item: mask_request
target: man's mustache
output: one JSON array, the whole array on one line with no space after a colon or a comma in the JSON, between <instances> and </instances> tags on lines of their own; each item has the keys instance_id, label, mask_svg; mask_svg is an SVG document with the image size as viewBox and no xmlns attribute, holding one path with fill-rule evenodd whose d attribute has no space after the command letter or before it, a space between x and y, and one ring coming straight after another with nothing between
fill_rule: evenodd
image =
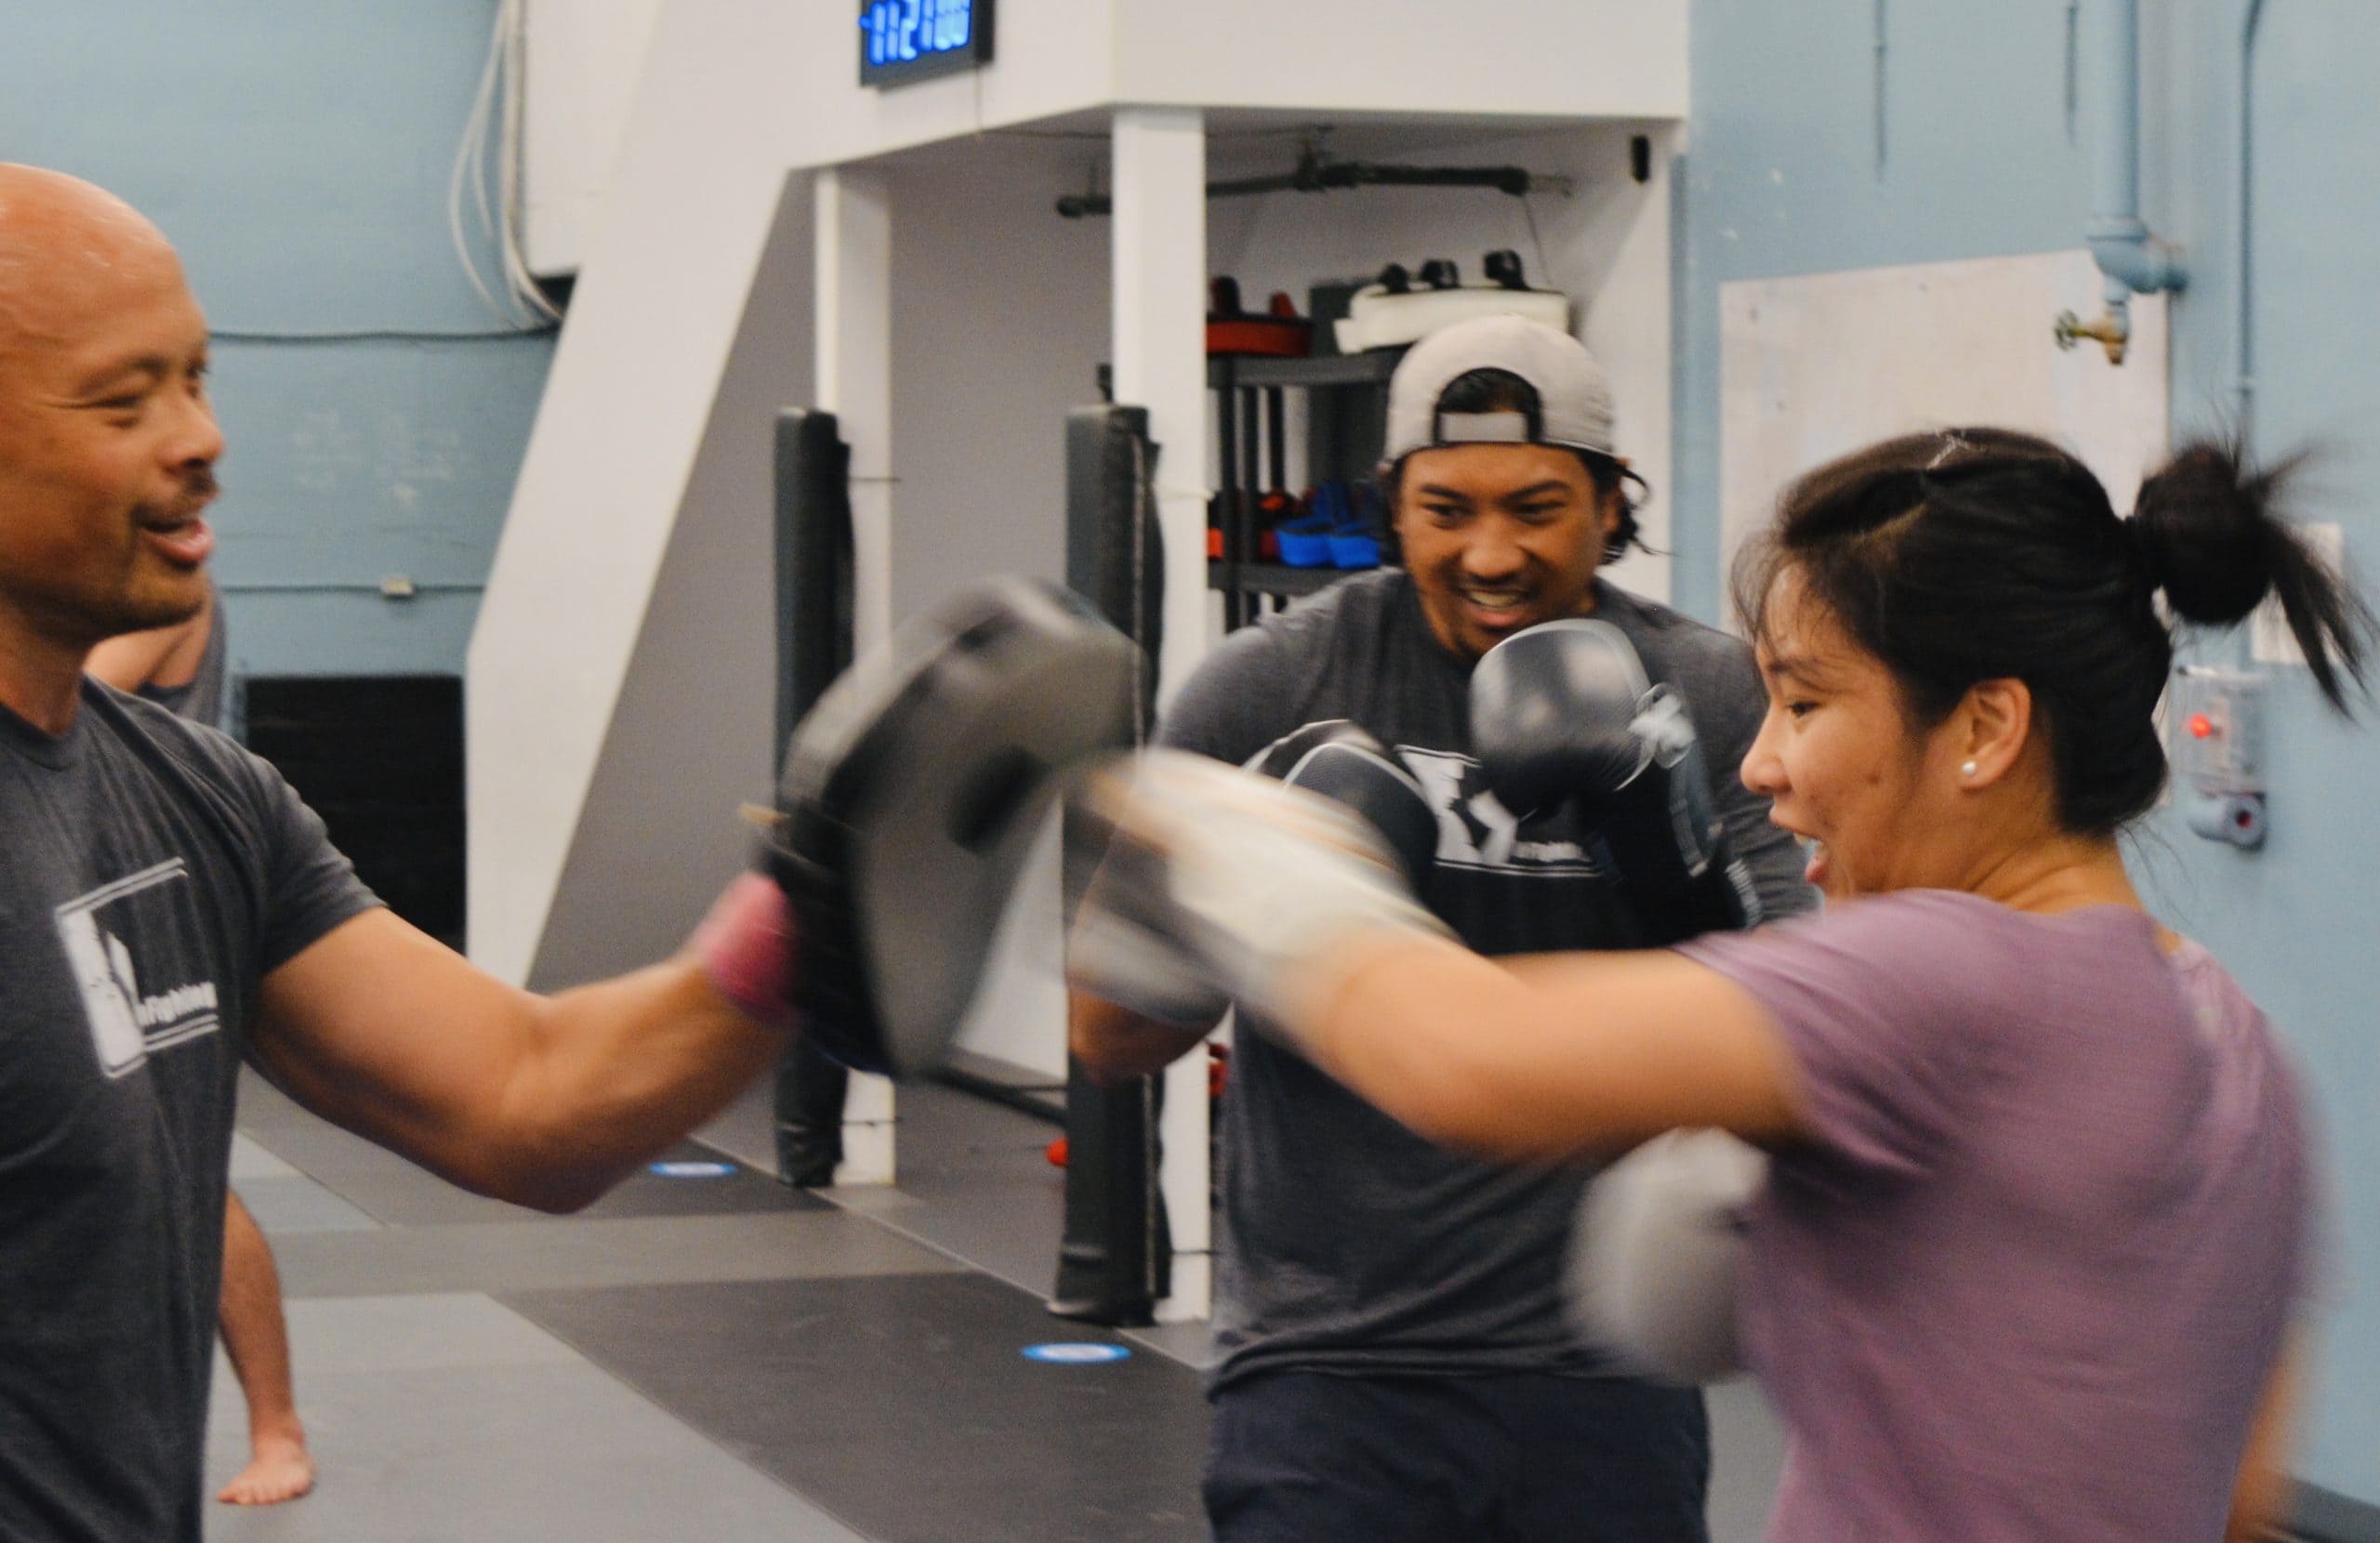
<instances>
[{"instance_id":1,"label":"man's mustache","mask_svg":"<svg viewBox=\"0 0 2380 1543\"><path fill-rule=\"evenodd\" d=\"M199 468L186 474L183 480L183 492L176 507L185 517L193 516L220 494L220 484L211 468Z\"/></svg>"}]
</instances>

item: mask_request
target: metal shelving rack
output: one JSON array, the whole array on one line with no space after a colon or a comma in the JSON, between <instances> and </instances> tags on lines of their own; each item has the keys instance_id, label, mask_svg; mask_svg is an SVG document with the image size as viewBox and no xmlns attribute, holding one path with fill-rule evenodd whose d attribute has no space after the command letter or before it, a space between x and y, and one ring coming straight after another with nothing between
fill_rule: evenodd
<instances>
[{"instance_id":1,"label":"metal shelving rack","mask_svg":"<svg viewBox=\"0 0 2380 1543\"><path fill-rule=\"evenodd\" d=\"M1226 626L1236 627L1255 620L1268 596L1277 600L1312 593L1345 575L1347 569L1295 567L1255 560L1257 505L1264 494L1264 460L1270 458L1276 483L1285 449L1286 391L1299 389L1308 393L1306 465L1310 481L1334 475L1354 483L1371 477L1382 447L1386 388L1401 349L1361 354L1289 358L1219 356L1208 360L1209 386L1216 394L1223 556L1209 562L1209 585L1224 595Z\"/></svg>"}]
</instances>

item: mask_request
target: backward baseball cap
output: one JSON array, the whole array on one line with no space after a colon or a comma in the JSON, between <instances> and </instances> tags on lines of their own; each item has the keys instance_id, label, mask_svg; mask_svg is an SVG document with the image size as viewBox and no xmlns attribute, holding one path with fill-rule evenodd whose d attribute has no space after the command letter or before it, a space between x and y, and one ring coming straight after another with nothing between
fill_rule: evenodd
<instances>
[{"instance_id":1,"label":"backward baseball cap","mask_svg":"<svg viewBox=\"0 0 2380 1543\"><path fill-rule=\"evenodd\" d=\"M1390 384L1383 459L1392 466L1415 450L1451 444L1489 442L1544 443L1612 456L1614 407L1607 375L1583 344L1567 333L1520 316L1500 315L1458 322L1430 334L1412 346L1395 371ZM1455 379L1486 368L1506 372L1527 383L1538 396L1538 412L1442 413L1439 401Z\"/></svg>"}]
</instances>

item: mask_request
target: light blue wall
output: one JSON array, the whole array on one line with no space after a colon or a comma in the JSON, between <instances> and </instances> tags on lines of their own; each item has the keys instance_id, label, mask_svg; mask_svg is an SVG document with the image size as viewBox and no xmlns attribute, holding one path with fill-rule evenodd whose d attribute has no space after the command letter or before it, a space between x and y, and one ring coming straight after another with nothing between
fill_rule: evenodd
<instances>
[{"instance_id":1,"label":"light blue wall","mask_svg":"<svg viewBox=\"0 0 2380 1543\"><path fill-rule=\"evenodd\" d=\"M0 158L54 166L107 185L153 218L181 249L195 291L217 330L469 332L498 325L472 292L451 248L444 206L448 175L484 59L495 0L391 4L283 0L193 5L184 0L6 0L0 16ZM229 443L216 520L235 672L243 674L457 671L552 350L544 336L479 342L217 343L214 389ZM409 574L426 592L408 602L380 599L376 586L389 574Z\"/></svg>"},{"instance_id":2,"label":"light blue wall","mask_svg":"<svg viewBox=\"0 0 2380 1543\"><path fill-rule=\"evenodd\" d=\"M1682 605L1717 615L1719 284L1729 280L2078 247L2090 201L2086 148L2068 132L2068 0L1885 0L1884 160L1877 165L1874 99L1877 0L1696 0L1693 20L1694 119L1680 199L1676 587ZM2162 819L2147 834L2136 866L2164 916L2216 950L2294 1044L2324 1120L2334 1224L2327 1253L2329 1313L2299 1467L2314 1482L2364 1500L2380 1499L2380 1000L2379 735L2341 726L2317 708L2304 671L2286 671L2277 688L2270 845L2254 856L2217 850ZM2254 300L2260 382L2254 439L2268 451L2319 439L2331 448L2310 514L2346 527L2350 559L2380 576L2380 305L2367 283L2380 235L2380 100L2370 93L2371 60L2380 58L2380 7L2363 0L2268 0L2256 62ZM2144 214L2154 230L2186 245L2192 286L2175 307L2173 401L2182 434L2230 421L2238 270L2234 190L2241 0L2144 3ZM2224 639L2203 652L2236 661L2245 645Z\"/></svg>"}]
</instances>

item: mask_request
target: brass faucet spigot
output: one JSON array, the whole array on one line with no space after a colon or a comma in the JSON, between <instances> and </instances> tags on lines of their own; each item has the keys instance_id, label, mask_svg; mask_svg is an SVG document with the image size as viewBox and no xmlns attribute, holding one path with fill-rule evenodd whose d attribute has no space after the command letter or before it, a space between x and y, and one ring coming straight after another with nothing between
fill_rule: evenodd
<instances>
[{"instance_id":1,"label":"brass faucet spigot","mask_svg":"<svg viewBox=\"0 0 2380 1543\"><path fill-rule=\"evenodd\" d=\"M2121 365L2124 360L2129 330L2124 321L2109 311L2092 323L2084 323L2071 310L2060 312L2054 325L2054 337L2061 351L2070 351L2080 340L2087 338L2099 342L2104 348L2111 365Z\"/></svg>"}]
</instances>

